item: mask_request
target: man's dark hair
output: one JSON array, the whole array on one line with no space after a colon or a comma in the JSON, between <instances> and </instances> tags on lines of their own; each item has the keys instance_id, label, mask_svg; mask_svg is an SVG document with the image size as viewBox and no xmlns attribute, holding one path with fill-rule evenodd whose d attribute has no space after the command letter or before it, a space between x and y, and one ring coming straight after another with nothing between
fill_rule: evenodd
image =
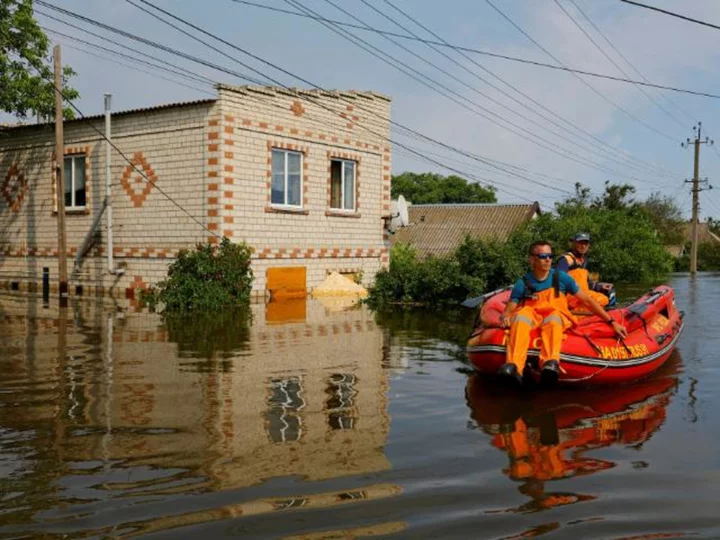
<instances>
[{"instance_id":1,"label":"man's dark hair","mask_svg":"<svg viewBox=\"0 0 720 540\"><path fill-rule=\"evenodd\" d=\"M533 256L531 255L535 255L535 248L543 246L549 246L552 250L552 245L549 241L543 240L538 240L531 243L528 250L528 255Z\"/></svg>"}]
</instances>

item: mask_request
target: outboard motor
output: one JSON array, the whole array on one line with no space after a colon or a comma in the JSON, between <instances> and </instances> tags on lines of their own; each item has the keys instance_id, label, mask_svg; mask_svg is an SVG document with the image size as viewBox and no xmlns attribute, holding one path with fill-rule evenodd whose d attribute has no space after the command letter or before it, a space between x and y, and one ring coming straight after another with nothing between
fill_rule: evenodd
<instances>
[{"instance_id":1,"label":"outboard motor","mask_svg":"<svg viewBox=\"0 0 720 540\"><path fill-rule=\"evenodd\" d=\"M594 284L593 291L603 294L609 298L609 302L607 307L614 307L616 304L616 294L613 283L598 282Z\"/></svg>"}]
</instances>

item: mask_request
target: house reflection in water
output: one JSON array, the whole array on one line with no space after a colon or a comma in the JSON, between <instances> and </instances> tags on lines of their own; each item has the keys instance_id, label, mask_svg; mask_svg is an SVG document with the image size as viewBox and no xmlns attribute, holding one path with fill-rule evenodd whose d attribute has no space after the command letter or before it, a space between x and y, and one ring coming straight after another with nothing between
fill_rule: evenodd
<instances>
[{"instance_id":1,"label":"house reflection in water","mask_svg":"<svg viewBox=\"0 0 720 540\"><path fill-rule=\"evenodd\" d=\"M659 373L647 380L620 388L596 389L589 391L581 389L560 390L529 395L503 392L492 386L492 382L475 375L469 377L466 394L472 418L485 433L492 436L491 442L494 447L507 453L510 465L502 471L512 479L522 483L518 490L532 500L508 512L536 511L595 499L594 495L580 494L567 491L547 491L548 482L597 473L615 466L614 462L585 455L592 450L617 444L628 445L642 445L664 424L668 405L677 385L675 358Z\"/></svg>"},{"instance_id":2,"label":"house reflection in water","mask_svg":"<svg viewBox=\"0 0 720 540\"><path fill-rule=\"evenodd\" d=\"M289 320L283 321L281 305L272 305L267 318L264 306L253 306L252 325L246 320L222 321L222 329L203 328L209 323L196 319L185 328L164 324L158 314L129 313L119 319L116 307L86 301L61 314L57 308L37 310L32 300L2 300L0 324L3 340L23 342L25 351L12 360L15 375L54 393L58 400L46 406L29 401L16 407L16 415L0 419L0 428L13 429L40 427L52 436L35 442L53 454L56 470L35 473L60 478L81 466L107 496L216 492L256 485L274 477L297 476L310 481L371 474L391 468L384 451L389 431L387 392L389 371L383 363L383 335L368 310L361 308L334 311L313 300L292 304ZM399 496L400 486L370 483L367 487L340 492L257 500L217 512L226 516L295 508L353 503L359 492L370 498ZM163 517L149 527L172 527L204 518L190 514ZM133 469L123 480L107 471ZM71 485L65 489L61 497L79 497Z\"/></svg>"}]
</instances>

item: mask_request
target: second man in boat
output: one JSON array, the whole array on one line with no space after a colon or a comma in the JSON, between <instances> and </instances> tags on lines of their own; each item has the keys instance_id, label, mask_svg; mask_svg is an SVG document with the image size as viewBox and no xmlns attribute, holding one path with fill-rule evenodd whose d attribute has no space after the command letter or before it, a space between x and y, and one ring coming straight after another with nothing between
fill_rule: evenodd
<instances>
[{"instance_id":1,"label":"second man in boat","mask_svg":"<svg viewBox=\"0 0 720 540\"><path fill-rule=\"evenodd\" d=\"M627 336L627 330L613 319L600 304L579 287L575 280L565 272L552 268L553 258L551 244L546 241L535 241L530 246L528 254L531 270L516 282L512 290L510 299L501 317L502 325L510 328L506 350L506 363L500 368L500 374L518 382L522 382L532 330L539 327L541 342L539 361L542 382L550 385L558 380L560 372L560 354L564 332L577 322L568 305L568 295L573 296L595 315L612 326L617 335L623 338Z\"/></svg>"}]
</instances>

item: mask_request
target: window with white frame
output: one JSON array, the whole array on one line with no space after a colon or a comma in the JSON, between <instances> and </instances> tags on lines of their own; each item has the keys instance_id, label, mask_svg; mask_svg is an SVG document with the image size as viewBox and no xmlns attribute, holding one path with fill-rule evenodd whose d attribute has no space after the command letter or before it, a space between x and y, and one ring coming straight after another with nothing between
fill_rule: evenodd
<instances>
[{"instance_id":1,"label":"window with white frame","mask_svg":"<svg viewBox=\"0 0 720 540\"><path fill-rule=\"evenodd\" d=\"M302 208L302 153L280 149L272 149L272 156L271 205L280 206Z\"/></svg>"},{"instance_id":2,"label":"window with white frame","mask_svg":"<svg viewBox=\"0 0 720 540\"><path fill-rule=\"evenodd\" d=\"M86 205L86 158L85 154L78 154L76 155L66 155L64 158L65 180L65 210L84 209Z\"/></svg>"},{"instance_id":3,"label":"window with white frame","mask_svg":"<svg viewBox=\"0 0 720 540\"><path fill-rule=\"evenodd\" d=\"M332 159L330 169L331 173L330 178L330 205L331 209L353 211L356 207L355 195L356 193L356 162L346 160Z\"/></svg>"}]
</instances>

